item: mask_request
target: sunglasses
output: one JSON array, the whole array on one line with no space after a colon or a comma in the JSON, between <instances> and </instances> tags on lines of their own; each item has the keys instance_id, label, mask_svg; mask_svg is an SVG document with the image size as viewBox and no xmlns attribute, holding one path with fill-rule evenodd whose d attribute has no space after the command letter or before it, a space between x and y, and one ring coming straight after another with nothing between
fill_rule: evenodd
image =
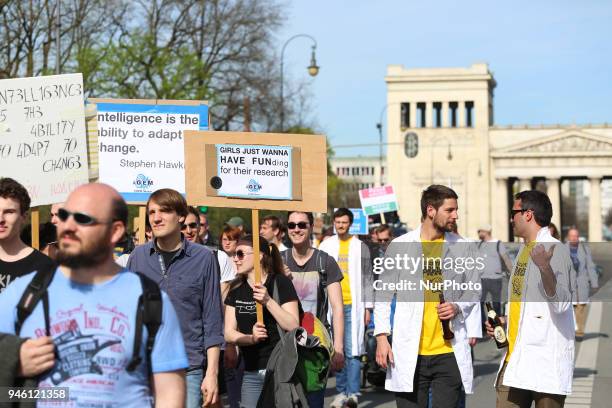
<instances>
[{"instance_id":1,"label":"sunglasses","mask_svg":"<svg viewBox=\"0 0 612 408\"><path fill-rule=\"evenodd\" d=\"M186 230L188 226L191 229L196 229L198 228L198 224L196 222L192 222L194 223L184 224L181 226L181 230Z\"/></svg>"},{"instance_id":2,"label":"sunglasses","mask_svg":"<svg viewBox=\"0 0 612 408\"><path fill-rule=\"evenodd\" d=\"M379 239L379 242L382 243L387 243L391 241L390 239Z\"/></svg>"},{"instance_id":3,"label":"sunglasses","mask_svg":"<svg viewBox=\"0 0 612 408\"><path fill-rule=\"evenodd\" d=\"M89 215L81 212L71 212L67 210L62 208L63 209L59 209L57 215L61 222L65 222L72 216L75 222L79 225L86 226L90 226L98 224L107 224L109 223L104 223Z\"/></svg>"},{"instance_id":4,"label":"sunglasses","mask_svg":"<svg viewBox=\"0 0 612 408\"><path fill-rule=\"evenodd\" d=\"M288 229L291 230L295 229L296 227L303 230L308 228L309 224L310 223L304 222L297 222L299 223L292 222L288 222L287 225Z\"/></svg>"},{"instance_id":5,"label":"sunglasses","mask_svg":"<svg viewBox=\"0 0 612 408\"><path fill-rule=\"evenodd\" d=\"M237 250L234 256L238 258L238 260L242 261L246 255L249 255L254 253L252 252L245 252L241 250Z\"/></svg>"}]
</instances>

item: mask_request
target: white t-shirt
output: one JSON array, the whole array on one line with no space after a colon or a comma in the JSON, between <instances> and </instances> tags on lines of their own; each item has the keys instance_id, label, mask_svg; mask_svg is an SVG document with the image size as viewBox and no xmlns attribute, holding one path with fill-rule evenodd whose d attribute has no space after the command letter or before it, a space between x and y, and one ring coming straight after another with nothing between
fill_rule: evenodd
<instances>
[{"instance_id":1,"label":"white t-shirt","mask_svg":"<svg viewBox=\"0 0 612 408\"><path fill-rule=\"evenodd\" d=\"M226 253L221 250L217 250L217 257L220 267L220 283L231 281L235 278L236 271L235 273L234 265L232 261Z\"/></svg>"},{"instance_id":2,"label":"white t-shirt","mask_svg":"<svg viewBox=\"0 0 612 408\"><path fill-rule=\"evenodd\" d=\"M505 246L501 241L494 239L491 240L479 242L478 247L480 256L484 258L485 267L482 272L481 278L488 279L499 279L503 277L502 263L501 256L507 253Z\"/></svg>"}]
</instances>

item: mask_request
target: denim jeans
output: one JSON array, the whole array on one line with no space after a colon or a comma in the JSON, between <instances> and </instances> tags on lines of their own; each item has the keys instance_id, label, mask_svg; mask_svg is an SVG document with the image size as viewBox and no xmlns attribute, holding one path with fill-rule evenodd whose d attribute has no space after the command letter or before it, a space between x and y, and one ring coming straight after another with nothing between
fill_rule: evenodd
<instances>
[{"instance_id":1,"label":"denim jeans","mask_svg":"<svg viewBox=\"0 0 612 408\"><path fill-rule=\"evenodd\" d=\"M241 393L241 407L246 408L256 408L259 398L263 388L266 370L248 371L244 371Z\"/></svg>"},{"instance_id":2,"label":"denim jeans","mask_svg":"<svg viewBox=\"0 0 612 408\"><path fill-rule=\"evenodd\" d=\"M186 399L185 408L201 408L203 403L202 399L201 390L201 386L203 379L203 368L187 371L186 376L186 383L187 387L186 394Z\"/></svg>"},{"instance_id":3,"label":"denim jeans","mask_svg":"<svg viewBox=\"0 0 612 408\"><path fill-rule=\"evenodd\" d=\"M353 316L351 314L351 305L344 305L344 353L345 359L344 368L336 374L336 388L338 392L348 395L355 394L360 394L360 389L361 365L360 356L353 356L351 336L352 332L351 328L351 324Z\"/></svg>"}]
</instances>

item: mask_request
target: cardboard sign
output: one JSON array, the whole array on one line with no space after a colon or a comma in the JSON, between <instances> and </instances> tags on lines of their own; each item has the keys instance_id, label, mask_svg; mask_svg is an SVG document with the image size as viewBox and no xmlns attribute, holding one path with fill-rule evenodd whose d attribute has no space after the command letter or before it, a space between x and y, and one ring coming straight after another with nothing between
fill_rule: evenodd
<instances>
[{"instance_id":1,"label":"cardboard sign","mask_svg":"<svg viewBox=\"0 0 612 408\"><path fill-rule=\"evenodd\" d=\"M216 152L217 174L220 180L219 188L216 188L218 196L229 197L256 198L263 198L281 200L289 200L293 199L292 188L292 146L280 146L215 144Z\"/></svg>"},{"instance_id":2,"label":"cardboard sign","mask_svg":"<svg viewBox=\"0 0 612 408\"><path fill-rule=\"evenodd\" d=\"M192 205L201 205L218 207L326 212L327 207L326 139L323 135L271 134L248 132L207 132L185 131L185 158L187 199ZM269 177L264 183L262 176ZM222 164L220 157L225 157Z\"/></svg>"},{"instance_id":3,"label":"cardboard sign","mask_svg":"<svg viewBox=\"0 0 612 408\"><path fill-rule=\"evenodd\" d=\"M349 208L353 215L353 222L350 227L348 232L352 235L368 235L368 217L361 208ZM334 228L334 233L336 233L335 226ZM333 210L335 211L338 209L336 208Z\"/></svg>"},{"instance_id":4,"label":"cardboard sign","mask_svg":"<svg viewBox=\"0 0 612 408\"><path fill-rule=\"evenodd\" d=\"M88 169L82 74L73 74L0 80L0 176L14 178L26 187L31 198L32 206L44 205L64 201L70 192L80 185L88 182Z\"/></svg>"},{"instance_id":5,"label":"cardboard sign","mask_svg":"<svg viewBox=\"0 0 612 408\"><path fill-rule=\"evenodd\" d=\"M200 102L179 101L102 100L93 99L97 106L98 143L99 147L99 180L116 188L128 203L145 203L153 191L163 188L172 188L185 195L184 146L184 131L189 130L200 130L208 128L208 107Z\"/></svg>"},{"instance_id":6,"label":"cardboard sign","mask_svg":"<svg viewBox=\"0 0 612 408\"><path fill-rule=\"evenodd\" d=\"M363 209L366 215L371 215L394 211L398 211L397 199L392 186L390 184L385 186L370 188L359 190L360 201Z\"/></svg>"}]
</instances>

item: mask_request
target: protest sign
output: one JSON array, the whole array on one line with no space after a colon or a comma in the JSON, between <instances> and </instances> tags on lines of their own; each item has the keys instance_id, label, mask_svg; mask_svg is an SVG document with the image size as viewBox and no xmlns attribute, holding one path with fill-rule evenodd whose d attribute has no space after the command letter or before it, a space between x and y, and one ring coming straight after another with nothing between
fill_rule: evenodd
<instances>
[{"instance_id":1,"label":"protest sign","mask_svg":"<svg viewBox=\"0 0 612 408\"><path fill-rule=\"evenodd\" d=\"M368 234L368 218L364 212L362 208L350 208L350 210L353 215L353 221L349 229L348 233L352 235L364 235ZM334 225L334 233L338 233L336 231ZM339 208L334 208L334 213L335 211Z\"/></svg>"},{"instance_id":2,"label":"protest sign","mask_svg":"<svg viewBox=\"0 0 612 408\"><path fill-rule=\"evenodd\" d=\"M0 176L15 178L28 189L32 207L64 201L70 192L80 185L88 182L88 169L82 74L72 74L0 80Z\"/></svg>"},{"instance_id":3,"label":"protest sign","mask_svg":"<svg viewBox=\"0 0 612 408\"><path fill-rule=\"evenodd\" d=\"M98 139L99 151L99 180L116 188L128 203L145 203L153 191L163 188L172 188L185 195L184 148L184 130L204 130L208 128L208 108L205 102L193 101L131 100L91 99L90 102L95 103L97 108Z\"/></svg>"},{"instance_id":4,"label":"protest sign","mask_svg":"<svg viewBox=\"0 0 612 408\"><path fill-rule=\"evenodd\" d=\"M397 199L392 186L386 185L387 186L376 187L359 190L359 196L362 207L366 215L371 215L394 211L398 211Z\"/></svg>"},{"instance_id":5,"label":"protest sign","mask_svg":"<svg viewBox=\"0 0 612 408\"><path fill-rule=\"evenodd\" d=\"M292 190L292 146L239 145L235 144L216 144L215 148L217 168L217 175L220 181L220 185L217 189L217 196L230 197L281 199L289 200L293 199Z\"/></svg>"},{"instance_id":6,"label":"protest sign","mask_svg":"<svg viewBox=\"0 0 612 408\"><path fill-rule=\"evenodd\" d=\"M325 137L318 135L274 134L247 132L207 132L185 131L185 162L187 199L190 204L220 207L327 212L327 189L326 146ZM254 174L259 178L262 174L269 178L264 183L263 179L254 178L257 186L251 185L252 192L248 189ZM225 144L236 150L220 153ZM247 149L259 149L258 155ZM224 174L221 167L230 172ZM226 163L220 163L224 156Z\"/></svg>"}]
</instances>

